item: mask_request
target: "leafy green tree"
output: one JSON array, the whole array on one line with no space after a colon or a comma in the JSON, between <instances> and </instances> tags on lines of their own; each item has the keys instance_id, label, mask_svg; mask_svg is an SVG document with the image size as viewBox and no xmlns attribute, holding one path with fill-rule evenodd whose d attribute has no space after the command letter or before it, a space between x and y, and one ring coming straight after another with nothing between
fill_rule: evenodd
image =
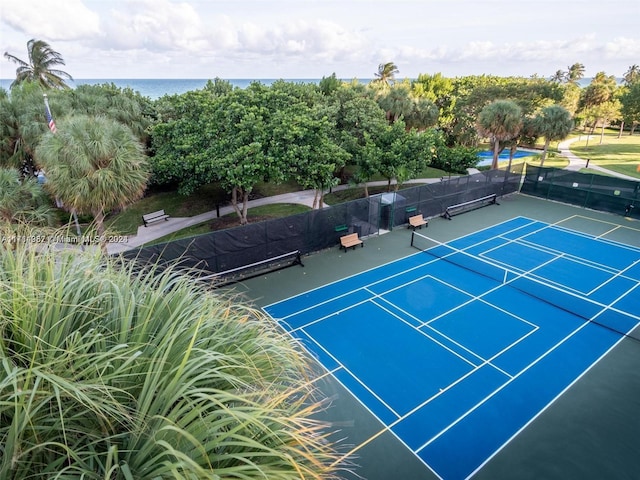
<instances>
[{"instance_id":1,"label":"leafy green tree","mask_svg":"<svg viewBox=\"0 0 640 480\"><path fill-rule=\"evenodd\" d=\"M438 114L437 123L438 127L444 131L449 131L454 121L454 110L456 99L454 92L454 85L452 80L443 76L440 72L433 75L420 74L417 79L412 84L412 94L415 98L420 99L425 98L433 102L438 110Z\"/></svg>"},{"instance_id":2,"label":"leafy green tree","mask_svg":"<svg viewBox=\"0 0 640 480\"><path fill-rule=\"evenodd\" d=\"M132 263L74 252L37 252L21 249L0 255L0 352L3 368L0 377L0 446L0 478L9 480L66 478L121 479L219 478L328 480L336 477L341 464L327 424L316 418L325 405L314 389L316 376L299 344L283 333L262 313L213 293L211 289L176 271L141 271Z\"/></svg>"},{"instance_id":3,"label":"leafy green tree","mask_svg":"<svg viewBox=\"0 0 640 480\"><path fill-rule=\"evenodd\" d=\"M327 78L323 76L319 83L319 88L323 95L327 96L331 95L337 91L341 87L342 83L336 76L335 72Z\"/></svg>"},{"instance_id":4,"label":"leafy green tree","mask_svg":"<svg viewBox=\"0 0 640 480\"><path fill-rule=\"evenodd\" d=\"M531 115L545 107L562 101L563 95L565 89L563 85L556 84L540 78L507 78L483 75L457 78L454 82L455 89L453 94L455 98L454 120L450 128L446 132L448 136L448 144L457 144L469 146L477 146L480 140L476 127L478 115L485 106L497 100L510 100L516 103L521 108L523 115Z\"/></svg>"},{"instance_id":5,"label":"leafy green tree","mask_svg":"<svg viewBox=\"0 0 640 480\"><path fill-rule=\"evenodd\" d=\"M574 123L569 112L563 107L559 105L554 105L544 108L536 118L536 129L539 136L545 137L545 142L541 158L541 167L543 164L551 141L559 141L567 138L573 129Z\"/></svg>"},{"instance_id":6,"label":"leafy green tree","mask_svg":"<svg viewBox=\"0 0 640 480\"><path fill-rule=\"evenodd\" d=\"M498 158L500 151L500 142L511 140L518 134L522 126L522 109L514 102L506 100L499 100L490 104L483 108L478 117L478 129L481 134L489 137L493 148L492 169L498 169Z\"/></svg>"},{"instance_id":7,"label":"leafy green tree","mask_svg":"<svg viewBox=\"0 0 640 480\"><path fill-rule=\"evenodd\" d=\"M630 131L630 135L633 135L635 129L640 122L640 81L636 81L627 87L620 97L621 107L621 114L624 122L631 125Z\"/></svg>"},{"instance_id":8,"label":"leafy green tree","mask_svg":"<svg viewBox=\"0 0 640 480\"><path fill-rule=\"evenodd\" d=\"M303 189L315 189L316 193L312 208L320 208L323 204L323 190L340 182L334 173L344 165L349 156L347 152L332 140L332 132L335 128L335 124L326 117L302 112L292 118L288 113L287 118L276 124L273 133L274 137L281 139L286 147L277 155L291 169L293 178Z\"/></svg>"},{"instance_id":9,"label":"leafy green tree","mask_svg":"<svg viewBox=\"0 0 640 480\"><path fill-rule=\"evenodd\" d=\"M368 196L367 183L378 171L378 155L372 152L373 138L378 137L388 124L385 117L385 113L374 99L369 90L364 89L359 85L344 85L327 98L328 107L334 111L336 137L335 142L350 155L348 161L356 167L351 178L346 178L343 173L339 174L343 181L353 181L358 184L364 183L365 195Z\"/></svg>"},{"instance_id":10,"label":"leafy green tree","mask_svg":"<svg viewBox=\"0 0 640 480\"><path fill-rule=\"evenodd\" d=\"M390 192L392 180L396 180L396 189L406 180L413 177L429 165L435 151L434 141L431 135L416 132L415 130L407 131L403 121L399 120L386 128L378 138L372 139L375 143L375 152L379 157L379 173L387 179L387 187Z\"/></svg>"},{"instance_id":11,"label":"leafy green tree","mask_svg":"<svg viewBox=\"0 0 640 480\"><path fill-rule=\"evenodd\" d=\"M97 233L100 237L100 246L106 253L106 242L104 224L105 214L131 203L140 198L143 194L147 185L148 175L148 166L143 147L128 127L114 120L103 117L73 116L60 123L57 133L45 135L36 150L36 161L45 169L47 177L46 188L70 210L83 214L93 214Z\"/></svg>"},{"instance_id":12,"label":"leafy green tree","mask_svg":"<svg viewBox=\"0 0 640 480\"><path fill-rule=\"evenodd\" d=\"M64 79L73 80L69 74L56 68L59 65L66 65L60 53L53 50L49 44L41 40L32 39L27 42L28 61L26 61L6 52L4 54L5 58L18 65L16 72L16 79L11 83L11 88L24 82L29 81L39 83L45 89L52 89L69 88Z\"/></svg>"},{"instance_id":13,"label":"leafy green tree","mask_svg":"<svg viewBox=\"0 0 640 480\"><path fill-rule=\"evenodd\" d=\"M222 79L216 77L213 81L209 79L205 85L204 90L211 93L216 96L223 96L232 92L234 87L230 81Z\"/></svg>"},{"instance_id":14,"label":"leafy green tree","mask_svg":"<svg viewBox=\"0 0 640 480\"><path fill-rule=\"evenodd\" d=\"M603 72L598 72L589 85L582 91L581 104L582 108L596 107L604 103L611 101L617 88L617 83L614 76L608 76Z\"/></svg>"}]
</instances>

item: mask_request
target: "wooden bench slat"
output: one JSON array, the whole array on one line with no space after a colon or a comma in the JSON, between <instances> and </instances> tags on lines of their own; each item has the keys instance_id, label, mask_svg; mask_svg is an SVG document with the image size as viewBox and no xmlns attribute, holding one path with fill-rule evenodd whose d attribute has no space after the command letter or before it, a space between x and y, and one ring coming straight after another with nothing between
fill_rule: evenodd
<instances>
[{"instance_id":1,"label":"wooden bench slat","mask_svg":"<svg viewBox=\"0 0 640 480\"><path fill-rule=\"evenodd\" d=\"M157 211L142 215L142 218L145 228L148 224L163 220L167 221L170 215L165 214L164 210Z\"/></svg>"},{"instance_id":2,"label":"wooden bench slat","mask_svg":"<svg viewBox=\"0 0 640 480\"><path fill-rule=\"evenodd\" d=\"M428 226L428 220L424 219L422 214L418 214L420 215L416 215L409 218L409 226L413 228L415 231L415 228L422 228L422 226Z\"/></svg>"},{"instance_id":3,"label":"wooden bench slat","mask_svg":"<svg viewBox=\"0 0 640 480\"><path fill-rule=\"evenodd\" d=\"M357 233L354 233L340 237L341 249L344 247L345 253L349 247L355 248L355 246L359 245L363 246L363 241L359 237Z\"/></svg>"}]
</instances>

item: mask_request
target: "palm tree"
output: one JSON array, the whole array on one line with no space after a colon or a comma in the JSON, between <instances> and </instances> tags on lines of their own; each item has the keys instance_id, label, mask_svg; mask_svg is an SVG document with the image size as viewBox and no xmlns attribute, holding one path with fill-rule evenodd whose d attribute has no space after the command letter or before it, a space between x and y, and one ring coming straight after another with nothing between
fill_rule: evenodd
<instances>
[{"instance_id":1,"label":"palm tree","mask_svg":"<svg viewBox=\"0 0 640 480\"><path fill-rule=\"evenodd\" d=\"M378 71L374 73L375 77L374 82L380 83L387 87L391 87L390 86L395 80L395 74L399 73L397 66L392 62L388 62L383 64L379 64Z\"/></svg>"},{"instance_id":2,"label":"palm tree","mask_svg":"<svg viewBox=\"0 0 640 480\"><path fill-rule=\"evenodd\" d=\"M500 151L500 142L510 140L518 135L523 123L522 116L522 110L515 102L507 100L497 100L490 104L485 106L480 113L477 120L477 125L479 133L489 137L493 146L493 152L492 169L498 169L498 158Z\"/></svg>"},{"instance_id":3,"label":"palm tree","mask_svg":"<svg viewBox=\"0 0 640 480\"><path fill-rule=\"evenodd\" d=\"M410 95L410 87L405 85L397 85L392 88L383 96L379 97L378 101L380 106L386 113L386 117L390 124L395 122L401 117L410 113L414 107L414 103Z\"/></svg>"},{"instance_id":4,"label":"palm tree","mask_svg":"<svg viewBox=\"0 0 640 480\"><path fill-rule=\"evenodd\" d=\"M56 89L69 88L63 79L73 80L69 74L61 70L53 68L58 65L66 65L60 54L52 49L49 44L41 40L32 39L27 42L28 61L24 61L17 57L6 52L4 54L5 58L17 64L16 77L9 88L27 81L33 81L39 83L43 88L47 89L58 88Z\"/></svg>"},{"instance_id":5,"label":"palm tree","mask_svg":"<svg viewBox=\"0 0 640 480\"><path fill-rule=\"evenodd\" d=\"M583 64L579 63L575 63L568 67L568 71L566 76L568 83L576 84L577 85L580 79L584 78L585 68Z\"/></svg>"},{"instance_id":6,"label":"palm tree","mask_svg":"<svg viewBox=\"0 0 640 480\"><path fill-rule=\"evenodd\" d=\"M561 70L557 70L555 74L550 78L550 81L554 83L563 83L565 82L567 78L567 74Z\"/></svg>"},{"instance_id":7,"label":"palm tree","mask_svg":"<svg viewBox=\"0 0 640 480\"><path fill-rule=\"evenodd\" d=\"M574 123L569 112L563 107L559 105L553 105L545 108L542 111L535 119L535 129L537 134L545 137L545 141L540 167L544 163L550 142L563 140L569 135L573 128Z\"/></svg>"},{"instance_id":8,"label":"palm tree","mask_svg":"<svg viewBox=\"0 0 640 480\"><path fill-rule=\"evenodd\" d=\"M630 85L635 82L640 80L640 67L637 64L631 65L623 77L626 85Z\"/></svg>"},{"instance_id":9,"label":"palm tree","mask_svg":"<svg viewBox=\"0 0 640 480\"><path fill-rule=\"evenodd\" d=\"M103 117L76 116L60 124L57 134L46 134L36 150L36 160L46 171L48 180L46 186L53 196L61 200L65 207L81 214L92 214L100 241L101 248L106 252L106 245L104 223L105 213L133 202L141 197L144 192L149 175L147 162L142 145L136 138L128 127L114 120Z\"/></svg>"}]
</instances>

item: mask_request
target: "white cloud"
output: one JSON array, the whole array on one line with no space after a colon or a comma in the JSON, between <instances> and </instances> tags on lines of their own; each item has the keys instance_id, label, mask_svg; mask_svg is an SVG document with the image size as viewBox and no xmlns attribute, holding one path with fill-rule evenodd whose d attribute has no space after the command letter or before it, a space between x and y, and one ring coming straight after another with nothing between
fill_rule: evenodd
<instances>
[{"instance_id":1,"label":"white cloud","mask_svg":"<svg viewBox=\"0 0 640 480\"><path fill-rule=\"evenodd\" d=\"M460 0L452 10L450 1L439 0L317 1L280 0L11 0L3 0L0 16L4 49L19 54L30 38L40 38L50 43L65 59L70 73L79 78L124 78L132 76L161 77L206 77L218 75L229 78L316 77L335 71L338 76L370 78L380 62L395 61L404 77L439 71L451 75L484 73L530 75L536 73L550 73L576 62L585 64L588 75L603 70L617 72L640 59L640 41L635 24L640 7L628 5L626 14L600 8L595 0L583 0L578 10L573 2L537 1L554 7L554 17L544 16L538 3L529 0L484 2ZM565 22L568 12L574 12L573 22Z\"/></svg>"},{"instance_id":2,"label":"white cloud","mask_svg":"<svg viewBox=\"0 0 640 480\"><path fill-rule=\"evenodd\" d=\"M110 9L110 16L107 20L107 35L106 42L115 48L126 50L143 48L150 51L177 50L188 52L195 52L207 46L206 30L195 8L186 2L174 3L167 0L133 0L127 3L127 9L117 8Z\"/></svg>"},{"instance_id":3,"label":"white cloud","mask_svg":"<svg viewBox=\"0 0 640 480\"><path fill-rule=\"evenodd\" d=\"M47 39L48 41L81 39L100 33L100 20L98 15L86 7L81 0L66 0L62 1L40 0L3 0L1 17L2 21L17 31L31 38Z\"/></svg>"}]
</instances>

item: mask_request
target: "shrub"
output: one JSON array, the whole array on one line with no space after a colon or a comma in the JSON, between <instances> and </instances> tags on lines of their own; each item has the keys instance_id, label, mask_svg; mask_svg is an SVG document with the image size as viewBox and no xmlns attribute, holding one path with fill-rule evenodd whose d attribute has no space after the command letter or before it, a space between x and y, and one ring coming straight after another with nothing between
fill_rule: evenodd
<instances>
[{"instance_id":1,"label":"shrub","mask_svg":"<svg viewBox=\"0 0 640 480\"><path fill-rule=\"evenodd\" d=\"M91 255L36 253L21 248L0 253L0 479L84 478L89 479L184 479L211 478L310 479L333 478L337 455L326 424L313 418L323 404L316 400L309 366L299 346L258 312L211 291L174 271L135 273L134 266Z\"/></svg>"}]
</instances>

